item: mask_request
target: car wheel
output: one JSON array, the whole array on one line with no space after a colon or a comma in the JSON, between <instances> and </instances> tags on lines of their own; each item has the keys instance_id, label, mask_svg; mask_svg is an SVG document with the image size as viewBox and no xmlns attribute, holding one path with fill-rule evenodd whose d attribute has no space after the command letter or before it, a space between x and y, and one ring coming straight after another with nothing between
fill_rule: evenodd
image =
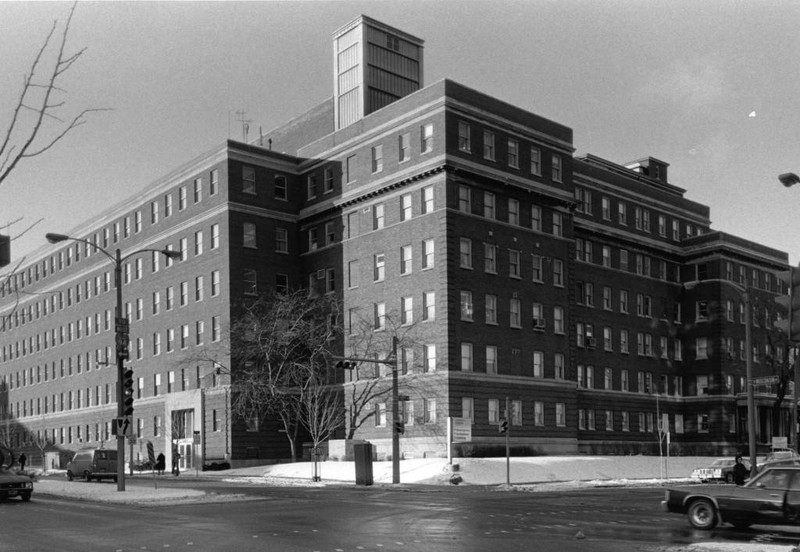
<instances>
[{"instance_id":1,"label":"car wheel","mask_svg":"<svg viewBox=\"0 0 800 552\"><path fill-rule=\"evenodd\" d=\"M29 502L31 499L32 493L30 492L24 492L26 493L22 493L21 496L22 501L27 502Z\"/></svg>"},{"instance_id":2,"label":"car wheel","mask_svg":"<svg viewBox=\"0 0 800 552\"><path fill-rule=\"evenodd\" d=\"M85 473L84 471L84 475L86 482L90 482L92 481L92 477L90 472L86 471Z\"/></svg>"},{"instance_id":3,"label":"car wheel","mask_svg":"<svg viewBox=\"0 0 800 552\"><path fill-rule=\"evenodd\" d=\"M68 471L67 474L68 481L73 481L74 479L74 474L70 471Z\"/></svg>"},{"instance_id":4,"label":"car wheel","mask_svg":"<svg viewBox=\"0 0 800 552\"><path fill-rule=\"evenodd\" d=\"M717 526L718 518L714 504L709 499L696 499L689 507L687 514L690 523L694 528L702 530L710 530Z\"/></svg>"},{"instance_id":5,"label":"car wheel","mask_svg":"<svg viewBox=\"0 0 800 552\"><path fill-rule=\"evenodd\" d=\"M733 474L734 473L730 472L728 473L727 473L725 478L726 482L730 484L734 482L733 475Z\"/></svg>"}]
</instances>

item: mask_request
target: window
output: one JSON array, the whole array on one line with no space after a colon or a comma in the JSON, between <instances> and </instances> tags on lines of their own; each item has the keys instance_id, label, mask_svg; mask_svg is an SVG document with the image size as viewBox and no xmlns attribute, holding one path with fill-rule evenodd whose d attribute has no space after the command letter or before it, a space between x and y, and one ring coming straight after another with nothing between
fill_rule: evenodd
<instances>
[{"instance_id":1,"label":"window","mask_svg":"<svg viewBox=\"0 0 800 552\"><path fill-rule=\"evenodd\" d=\"M220 229L219 224L213 224L211 227L211 242L210 247L212 250L219 248L220 233Z\"/></svg>"},{"instance_id":2,"label":"window","mask_svg":"<svg viewBox=\"0 0 800 552\"><path fill-rule=\"evenodd\" d=\"M358 260L353 260L348 262L347 274L348 280L348 287L353 288L358 287L358 281L359 283L358 274Z\"/></svg>"},{"instance_id":3,"label":"window","mask_svg":"<svg viewBox=\"0 0 800 552\"><path fill-rule=\"evenodd\" d=\"M422 262L422 269L428 269L433 268L434 264L434 243L433 239L429 239L422 242L423 255Z\"/></svg>"},{"instance_id":4,"label":"window","mask_svg":"<svg viewBox=\"0 0 800 552\"><path fill-rule=\"evenodd\" d=\"M375 282L384 281L385 277L385 257L383 253L380 253L373 256L373 278Z\"/></svg>"},{"instance_id":5,"label":"window","mask_svg":"<svg viewBox=\"0 0 800 552\"><path fill-rule=\"evenodd\" d=\"M521 262L520 251L511 249L513 250L509 250L509 276L513 278L521 278Z\"/></svg>"},{"instance_id":6,"label":"window","mask_svg":"<svg viewBox=\"0 0 800 552\"><path fill-rule=\"evenodd\" d=\"M460 267L472 269L472 241L468 238L460 238Z\"/></svg>"},{"instance_id":7,"label":"window","mask_svg":"<svg viewBox=\"0 0 800 552\"><path fill-rule=\"evenodd\" d=\"M401 163L410 159L410 133L406 133L399 136L399 161Z\"/></svg>"},{"instance_id":8,"label":"window","mask_svg":"<svg viewBox=\"0 0 800 552\"><path fill-rule=\"evenodd\" d=\"M553 267L553 285L557 287L564 287L564 272L563 261L559 259L553 259L552 265Z\"/></svg>"},{"instance_id":9,"label":"window","mask_svg":"<svg viewBox=\"0 0 800 552\"><path fill-rule=\"evenodd\" d=\"M497 246L493 244L489 244L485 243L484 248L485 272L495 274L497 273Z\"/></svg>"},{"instance_id":10,"label":"window","mask_svg":"<svg viewBox=\"0 0 800 552\"><path fill-rule=\"evenodd\" d=\"M541 151L538 147L532 146L530 149L530 172L534 175L541 176Z\"/></svg>"},{"instance_id":11,"label":"window","mask_svg":"<svg viewBox=\"0 0 800 552\"><path fill-rule=\"evenodd\" d=\"M565 403L555 403L556 422L556 426L561 427L566 427L566 407Z\"/></svg>"},{"instance_id":12,"label":"window","mask_svg":"<svg viewBox=\"0 0 800 552\"><path fill-rule=\"evenodd\" d=\"M288 233L287 229L279 227L275 229L275 246L276 252L283 253L288 253Z\"/></svg>"},{"instance_id":13,"label":"window","mask_svg":"<svg viewBox=\"0 0 800 552\"><path fill-rule=\"evenodd\" d=\"M329 245L333 244L336 240L336 236L334 228L334 223L329 221L324 224L325 245Z\"/></svg>"},{"instance_id":14,"label":"window","mask_svg":"<svg viewBox=\"0 0 800 552\"><path fill-rule=\"evenodd\" d=\"M621 201L618 204L618 223L621 225L627 225L627 206L625 202Z\"/></svg>"},{"instance_id":15,"label":"window","mask_svg":"<svg viewBox=\"0 0 800 552\"><path fill-rule=\"evenodd\" d=\"M487 374L497 374L497 346L490 345L486 346L485 353L485 366Z\"/></svg>"},{"instance_id":16,"label":"window","mask_svg":"<svg viewBox=\"0 0 800 552\"><path fill-rule=\"evenodd\" d=\"M243 269L243 293L246 295L257 295L257 275L255 270L251 269Z\"/></svg>"},{"instance_id":17,"label":"window","mask_svg":"<svg viewBox=\"0 0 800 552\"><path fill-rule=\"evenodd\" d=\"M434 190L433 186L427 186L422 189L421 194L421 214L427 214L433 212L434 208Z\"/></svg>"},{"instance_id":18,"label":"window","mask_svg":"<svg viewBox=\"0 0 800 552\"><path fill-rule=\"evenodd\" d=\"M246 165L242 167L242 192L249 194L256 194L255 169L254 167Z\"/></svg>"},{"instance_id":19,"label":"window","mask_svg":"<svg viewBox=\"0 0 800 552\"><path fill-rule=\"evenodd\" d=\"M531 205L531 226L533 230L542 232L542 210L540 206L536 205Z\"/></svg>"},{"instance_id":20,"label":"window","mask_svg":"<svg viewBox=\"0 0 800 552\"><path fill-rule=\"evenodd\" d=\"M376 230L384 228L385 221L384 204L377 204L373 206L373 230Z\"/></svg>"},{"instance_id":21,"label":"window","mask_svg":"<svg viewBox=\"0 0 800 552\"><path fill-rule=\"evenodd\" d=\"M563 237L563 216L559 213L553 213L553 222L552 235L559 237Z\"/></svg>"},{"instance_id":22,"label":"window","mask_svg":"<svg viewBox=\"0 0 800 552\"><path fill-rule=\"evenodd\" d=\"M491 424L499 424L500 418L500 405L499 400L495 399L488 399L488 422Z\"/></svg>"},{"instance_id":23,"label":"window","mask_svg":"<svg viewBox=\"0 0 800 552\"><path fill-rule=\"evenodd\" d=\"M382 145L379 145L372 147L371 152L372 173L380 173L383 169L383 150Z\"/></svg>"},{"instance_id":24,"label":"window","mask_svg":"<svg viewBox=\"0 0 800 552\"><path fill-rule=\"evenodd\" d=\"M220 292L220 270L216 270L211 272L211 293L212 297L218 296Z\"/></svg>"},{"instance_id":25,"label":"window","mask_svg":"<svg viewBox=\"0 0 800 552\"><path fill-rule=\"evenodd\" d=\"M536 254L532 254L532 280L535 282L542 283L543 279L543 256Z\"/></svg>"},{"instance_id":26,"label":"window","mask_svg":"<svg viewBox=\"0 0 800 552\"><path fill-rule=\"evenodd\" d=\"M355 175L356 163L357 155L351 155L346 158L345 167L345 182L349 184L355 181Z\"/></svg>"},{"instance_id":27,"label":"window","mask_svg":"<svg viewBox=\"0 0 800 552\"><path fill-rule=\"evenodd\" d=\"M151 203L151 224L156 224L159 219L159 204L156 200ZM105 237L103 242L107 242L107 237ZM107 229L104 234L107 236ZM104 247L107 246L107 243L104 243Z\"/></svg>"},{"instance_id":28,"label":"window","mask_svg":"<svg viewBox=\"0 0 800 552\"><path fill-rule=\"evenodd\" d=\"M424 423L436 423L436 399L424 399Z\"/></svg>"},{"instance_id":29,"label":"window","mask_svg":"<svg viewBox=\"0 0 800 552\"><path fill-rule=\"evenodd\" d=\"M425 321L431 321L435 320L435 292L431 291L427 291L423 293L423 312L422 319Z\"/></svg>"},{"instance_id":30,"label":"window","mask_svg":"<svg viewBox=\"0 0 800 552\"><path fill-rule=\"evenodd\" d=\"M460 293L460 300L461 320L469 321L473 321L473 305L472 292L462 290Z\"/></svg>"},{"instance_id":31,"label":"window","mask_svg":"<svg viewBox=\"0 0 800 552\"><path fill-rule=\"evenodd\" d=\"M333 191L334 187L334 176L333 169L329 167L324 169L324 193L328 193Z\"/></svg>"},{"instance_id":32,"label":"window","mask_svg":"<svg viewBox=\"0 0 800 552\"><path fill-rule=\"evenodd\" d=\"M466 213L471 213L471 191L469 187L464 185L459 185L459 211Z\"/></svg>"},{"instance_id":33,"label":"window","mask_svg":"<svg viewBox=\"0 0 800 552\"><path fill-rule=\"evenodd\" d=\"M257 248L256 231L256 224L247 222L243 224L243 246L249 248Z\"/></svg>"},{"instance_id":34,"label":"window","mask_svg":"<svg viewBox=\"0 0 800 552\"><path fill-rule=\"evenodd\" d=\"M696 359L704 359L708 358L708 339L705 337L696 337Z\"/></svg>"},{"instance_id":35,"label":"window","mask_svg":"<svg viewBox=\"0 0 800 552\"><path fill-rule=\"evenodd\" d=\"M424 364L423 368L425 373L434 372L436 369L436 344L424 344L423 347L424 360Z\"/></svg>"},{"instance_id":36,"label":"window","mask_svg":"<svg viewBox=\"0 0 800 552\"><path fill-rule=\"evenodd\" d=\"M485 297L485 322L488 324L497 324L497 296L488 293Z\"/></svg>"},{"instance_id":37,"label":"window","mask_svg":"<svg viewBox=\"0 0 800 552\"><path fill-rule=\"evenodd\" d=\"M202 178L195 178L193 185L193 199L194 203L199 203L202 199Z\"/></svg>"},{"instance_id":38,"label":"window","mask_svg":"<svg viewBox=\"0 0 800 552\"><path fill-rule=\"evenodd\" d=\"M510 318L509 323L512 328L521 328L521 303L519 299L513 298L510 301Z\"/></svg>"},{"instance_id":39,"label":"window","mask_svg":"<svg viewBox=\"0 0 800 552\"><path fill-rule=\"evenodd\" d=\"M427 153L432 151L433 147L433 124L426 124L421 127L421 138L420 151L422 154Z\"/></svg>"},{"instance_id":40,"label":"window","mask_svg":"<svg viewBox=\"0 0 800 552\"><path fill-rule=\"evenodd\" d=\"M483 136L483 157L488 160L495 161L495 136L493 132L484 129Z\"/></svg>"},{"instance_id":41,"label":"window","mask_svg":"<svg viewBox=\"0 0 800 552\"><path fill-rule=\"evenodd\" d=\"M508 139L507 147L508 147L507 155L507 159L509 167L514 168L519 168L519 142L514 139Z\"/></svg>"},{"instance_id":42,"label":"window","mask_svg":"<svg viewBox=\"0 0 800 552\"><path fill-rule=\"evenodd\" d=\"M413 271L412 262L412 245L406 245L401 247L401 262L400 271L401 275L409 274Z\"/></svg>"},{"instance_id":43,"label":"window","mask_svg":"<svg viewBox=\"0 0 800 552\"><path fill-rule=\"evenodd\" d=\"M540 378L544 377L544 352L540 351L533 351L533 377L537 377Z\"/></svg>"},{"instance_id":44,"label":"window","mask_svg":"<svg viewBox=\"0 0 800 552\"><path fill-rule=\"evenodd\" d=\"M492 219L496 219L495 202L495 195L490 192L484 192L484 212L483 214L485 218Z\"/></svg>"},{"instance_id":45,"label":"window","mask_svg":"<svg viewBox=\"0 0 800 552\"><path fill-rule=\"evenodd\" d=\"M316 197L317 193L317 184L316 175L310 174L307 178L307 199L312 199Z\"/></svg>"},{"instance_id":46,"label":"window","mask_svg":"<svg viewBox=\"0 0 800 552\"><path fill-rule=\"evenodd\" d=\"M463 121L459 121L458 134L458 147L460 151L469 153L471 151L470 128L470 124Z\"/></svg>"},{"instance_id":47,"label":"window","mask_svg":"<svg viewBox=\"0 0 800 552\"><path fill-rule=\"evenodd\" d=\"M274 195L275 199L282 200L288 200L288 195L287 178L282 175L276 175L274 178Z\"/></svg>"},{"instance_id":48,"label":"window","mask_svg":"<svg viewBox=\"0 0 800 552\"><path fill-rule=\"evenodd\" d=\"M552 180L555 182L562 182L562 159L560 155L553 154L551 160L552 158Z\"/></svg>"},{"instance_id":49,"label":"window","mask_svg":"<svg viewBox=\"0 0 800 552\"><path fill-rule=\"evenodd\" d=\"M462 418L467 419L474 423L474 403L473 398L469 397L462 397Z\"/></svg>"},{"instance_id":50,"label":"window","mask_svg":"<svg viewBox=\"0 0 800 552\"><path fill-rule=\"evenodd\" d=\"M515 199L511 198L508 201L508 220L509 224L518 225L520 224L520 220L519 201Z\"/></svg>"},{"instance_id":51,"label":"window","mask_svg":"<svg viewBox=\"0 0 800 552\"><path fill-rule=\"evenodd\" d=\"M565 332L564 312L564 308L560 306L554 306L553 315L554 313L553 320L554 332L557 334L564 334Z\"/></svg>"},{"instance_id":52,"label":"window","mask_svg":"<svg viewBox=\"0 0 800 552\"><path fill-rule=\"evenodd\" d=\"M410 325L413 321L413 297L401 297L401 321L402 325Z\"/></svg>"},{"instance_id":53,"label":"window","mask_svg":"<svg viewBox=\"0 0 800 552\"><path fill-rule=\"evenodd\" d=\"M400 201L401 205L400 218L401 221L405 221L412 218L412 194L405 194L401 196Z\"/></svg>"},{"instance_id":54,"label":"window","mask_svg":"<svg viewBox=\"0 0 800 552\"><path fill-rule=\"evenodd\" d=\"M385 318L386 314L385 303L374 303L374 321L373 328L376 330L381 330L385 329Z\"/></svg>"},{"instance_id":55,"label":"window","mask_svg":"<svg viewBox=\"0 0 800 552\"><path fill-rule=\"evenodd\" d=\"M164 214L165 218L172 216L173 207L172 194L167 194L164 198ZM118 225L115 229L115 237L114 241L117 242L118 232Z\"/></svg>"}]
</instances>

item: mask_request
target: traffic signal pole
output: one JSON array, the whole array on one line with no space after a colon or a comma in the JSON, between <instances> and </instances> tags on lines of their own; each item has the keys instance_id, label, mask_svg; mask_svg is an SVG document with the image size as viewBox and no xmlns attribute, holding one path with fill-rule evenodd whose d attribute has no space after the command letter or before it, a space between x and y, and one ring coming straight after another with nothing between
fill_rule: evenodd
<instances>
[{"instance_id":1,"label":"traffic signal pole","mask_svg":"<svg viewBox=\"0 0 800 552\"><path fill-rule=\"evenodd\" d=\"M510 421L509 398L510 397L506 397L505 402L505 419L508 425L505 434L506 462L506 484L510 486L510 431L511 425Z\"/></svg>"},{"instance_id":2,"label":"traffic signal pole","mask_svg":"<svg viewBox=\"0 0 800 552\"><path fill-rule=\"evenodd\" d=\"M114 271L116 294L116 308L115 331L117 370L117 418L120 419L124 416L123 389L124 362L123 347L127 347L127 343L123 345L122 340L126 338L122 330L121 320L123 319L122 286L121 266L122 262L120 249L116 249ZM117 430L117 491L125 491L125 435Z\"/></svg>"}]
</instances>

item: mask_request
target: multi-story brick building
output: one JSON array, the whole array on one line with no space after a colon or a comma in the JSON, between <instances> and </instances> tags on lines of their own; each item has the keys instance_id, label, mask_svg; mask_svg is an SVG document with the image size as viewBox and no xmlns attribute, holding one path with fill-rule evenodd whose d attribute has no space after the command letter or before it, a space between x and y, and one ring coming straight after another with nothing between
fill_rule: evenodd
<instances>
[{"instance_id":1,"label":"multi-story brick building","mask_svg":"<svg viewBox=\"0 0 800 552\"><path fill-rule=\"evenodd\" d=\"M122 264L124 308L130 323L130 363L137 377L135 458L148 440L169 456L171 439L179 444L184 468L225 458L235 464L287 457L286 439L271 424L238 420L231 414L230 377L213 362L199 360L198 349L222 340L240 299L279 289L305 286L342 297L349 352L359 322L367 318L375 335L405 334L397 355L405 428L400 449L404 455L445 454L447 417L470 418L473 444L500 444L498 425L508 402L512 442L538 452L653 450L660 416L671 432L673 447L734 448L745 439L742 291L747 286L754 298L755 371L759 378L759 441L770 437L776 369L765 358L781 361L783 348L770 323L778 313L769 296L782 292L773 273L787 266L787 254L710 229L709 207L691 201L667 179L667 164L651 157L625 167L590 155L574 159L571 129L446 79L424 86L422 40L363 16L334 33L334 97L249 144L229 141L143 189L141 193L67 232L77 240L39 249L0 289L0 412L8 442L17 447L46 439L49 454L107 442L117 406L113 362L114 328L113 264L92 245L130 255ZM388 451L392 425L389 401L379 396L363 405L369 418L351 433ZM364 386L363 373L346 376L345 395ZM179 249L181 260L168 261L148 249ZM788 425L788 405L776 418Z\"/></svg>"}]
</instances>

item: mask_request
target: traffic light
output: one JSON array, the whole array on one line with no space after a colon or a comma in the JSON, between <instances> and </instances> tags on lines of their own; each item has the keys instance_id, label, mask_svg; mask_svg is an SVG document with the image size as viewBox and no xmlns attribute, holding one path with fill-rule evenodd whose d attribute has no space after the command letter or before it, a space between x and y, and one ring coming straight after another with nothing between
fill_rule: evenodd
<instances>
[{"instance_id":1,"label":"traffic light","mask_svg":"<svg viewBox=\"0 0 800 552\"><path fill-rule=\"evenodd\" d=\"M507 433L508 429L508 421L506 418L502 418L500 421L498 429L499 433L503 433L501 434Z\"/></svg>"},{"instance_id":2,"label":"traffic light","mask_svg":"<svg viewBox=\"0 0 800 552\"><path fill-rule=\"evenodd\" d=\"M134 373L132 369L125 369L123 376L123 386L122 390L123 410L123 416L131 416L134 410L133 406L134 398L133 399L134 391Z\"/></svg>"},{"instance_id":3,"label":"traffic light","mask_svg":"<svg viewBox=\"0 0 800 552\"><path fill-rule=\"evenodd\" d=\"M352 370L356 368L357 367L357 363L352 361L341 360L336 363L336 369Z\"/></svg>"},{"instance_id":4,"label":"traffic light","mask_svg":"<svg viewBox=\"0 0 800 552\"><path fill-rule=\"evenodd\" d=\"M776 297L774 301L786 309L786 317L774 323L775 327L782 331L791 341L800 341L800 268L793 267L788 270L776 274L777 278L788 285L789 289L789 294Z\"/></svg>"},{"instance_id":5,"label":"traffic light","mask_svg":"<svg viewBox=\"0 0 800 552\"><path fill-rule=\"evenodd\" d=\"M405 425L403 420L398 420L394 422L394 431L398 434L404 434L405 429Z\"/></svg>"}]
</instances>

